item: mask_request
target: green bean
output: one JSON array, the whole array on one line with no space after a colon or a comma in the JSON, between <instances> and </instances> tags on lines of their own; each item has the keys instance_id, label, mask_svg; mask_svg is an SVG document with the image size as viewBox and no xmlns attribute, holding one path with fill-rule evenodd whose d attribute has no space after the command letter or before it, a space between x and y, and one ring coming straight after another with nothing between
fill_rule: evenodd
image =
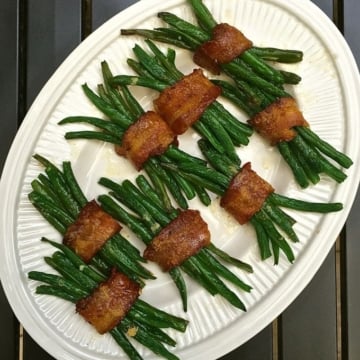
<instances>
[{"instance_id":1,"label":"green bean","mask_svg":"<svg viewBox=\"0 0 360 360\"><path fill-rule=\"evenodd\" d=\"M133 338L137 340L140 343L149 348L152 352L165 358L171 360L178 360L178 357L169 352L162 344L162 343L155 339L150 336L152 335L147 333L141 328L135 326L136 330ZM122 331L126 333L129 329L134 328L134 324L128 318L124 318L118 326Z\"/></svg>"},{"instance_id":2,"label":"green bean","mask_svg":"<svg viewBox=\"0 0 360 360\"><path fill-rule=\"evenodd\" d=\"M271 220L264 211L265 210L261 210L254 215L255 220L259 221L265 230L267 235L270 239L272 244L274 244L282 249L288 260L292 263L295 258L292 250L286 241L273 224ZM279 263L278 262L278 258L279 257L275 256L275 264Z\"/></svg>"},{"instance_id":3,"label":"green bean","mask_svg":"<svg viewBox=\"0 0 360 360\"><path fill-rule=\"evenodd\" d=\"M70 214L75 218L78 214L80 210L78 203L74 200L65 182L62 177L58 176L56 171L51 167L49 167L44 170L53 186L53 189L60 199L61 202L68 212Z\"/></svg>"},{"instance_id":4,"label":"green bean","mask_svg":"<svg viewBox=\"0 0 360 360\"><path fill-rule=\"evenodd\" d=\"M82 284L80 280L73 271L73 267L64 266L63 262L62 261L59 265L59 261L55 260L53 256L51 257L45 257L44 259L46 263L61 274L64 278L72 281L76 283L79 288L87 292L91 290L89 284Z\"/></svg>"},{"instance_id":5,"label":"green bean","mask_svg":"<svg viewBox=\"0 0 360 360\"><path fill-rule=\"evenodd\" d=\"M151 73L156 79L165 83L169 85L173 84L176 80L171 76L170 75L166 69L162 66L152 57L143 50L140 46L136 44L133 49L134 54L135 54L139 61L145 69Z\"/></svg>"},{"instance_id":6,"label":"green bean","mask_svg":"<svg viewBox=\"0 0 360 360\"><path fill-rule=\"evenodd\" d=\"M141 106L126 86L121 86L121 91L130 111L131 111L133 119L136 119L140 117L144 112L143 108Z\"/></svg>"},{"instance_id":7,"label":"green bean","mask_svg":"<svg viewBox=\"0 0 360 360\"><path fill-rule=\"evenodd\" d=\"M246 312L246 308L242 301L238 298L236 294L229 289L221 280L219 277L210 270L208 268L207 264L202 262L201 259L196 256L193 256L187 260L192 262L196 264L200 270L204 278L211 283L214 288L216 289L217 293L224 297L227 300L234 306Z\"/></svg>"},{"instance_id":8,"label":"green bean","mask_svg":"<svg viewBox=\"0 0 360 360\"><path fill-rule=\"evenodd\" d=\"M186 284L179 268L174 268L169 271L169 273L175 284L179 292L182 302L183 309L186 313L187 309L187 305L188 301L187 290Z\"/></svg>"},{"instance_id":9,"label":"green bean","mask_svg":"<svg viewBox=\"0 0 360 360\"><path fill-rule=\"evenodd\" d=\"M188 208L188 203L176 181L173 178L165 169L168 169L167 164L163 163L161 165L157 158L148 158L147 163L151 164L152 171L155 171L160 179L164 183L171 194L182 209Z\"/></svg>"},{"instance_id":10,"label":"green bean","mask_svg":"<svg viewBox=\"0 0 360 360\"><path fill-rule=\"evenodd\" d=\"M151 200L153 204L157 205L158 207L162 207L162 203L161 199L158 194L144 175L140 174L140 175L136 177L136 183L141 191L142 191L143 196L145 196L150 200Z\"/></svg>"},{"instance_id":11,"label":"green bean","mask_svg":"<svg viewBox=\"0 0 360 360\"><path fill-rule=\"evenodd\" d=\"M121 35L137 35L160 42L171 44L181 48L191 50L195 47L197 43L192 41L194 40L185 34L176 29L166 28L158 28L154 30L142 29L121 29Z\"/></svg>"},{"instance_id":12,"label":"green bean","mask_svg":"<svg viewBox=\"0 0 360 360\"><path fill-rule=\"evenodd\" d=\"M145 41L148 46L153 53L155 58L155 59L159 61L163 68L168 74L171 79L171 81L176 81L180 80L183 76L183 74L176 68L175 64L168 59L153 42L148 39Z\"/></svg>"},{"instance_id":13,"label":"green bean","mask_svg":"<svg viewBox=\"0 0 360 360\"><path fill-rule=\"evenodd\" d=\"M124 115L117 110L116 110L97 95L89 88L87 84L82 85L84 92L89 99L99 110L105 114L115 123L122 127L123 130L127 129L129 125L131 125L132 122Z\"/></svg>"},{"instance_id":14,"label":"green bean","mask_svg":"<svg viewBox=\"0 0 360 360\"><path fill-rule=\"evenodd\" d=\"M224 192L224 187L216 183L211 179L203 178L203 177L193 173L180 170L178 166L170 164L163 164L163 166L169 169L174 171L174 173L178 173L185 178L194 183L200 186L202 186L214 193L218 195L222 195Z\"/></svg>"},{"instance_id":15,"label":"green bean","mask_svg":"<svg viewBox=\"0 0 360 360\"><path fill-rule=\"evenodd\" d=\"M203 264L207 264L213 272L237 286L243 290L249 292L253 288L241 280L215 258L210 252L206 251L206 249L203 249L198 252L197 256Z\"/></svg>"},{"instance_id":16,"label":"green bean","mask_svg":"<svg viewBox=\"0 0 360 360\"><path fill-rule=\"evenodd\" d=\"M227 179L231 179L240 169L240 165L236 164L226 157L221 155L210 146L206 140L201 139L198 141L198 145L202 153L209 162L214 169L225 175Z\"/></svg>"},{"instance_id":17,"label":"green bean","mask_svg":"<svg viewBox=\"0 0 360 360\"><path fill-rule=\"evenodd\" d=\"M214 295L218 294L218 290L216 288L208 278L204 277L204 276L201 270L193 260L191 256L181 264L181 269L197 282L212 295Z\"/></svg>"},{"instance_id":18,"label":"green bean","mask_svg":"<svg viewBox=\"0 0 360 360\"><path fill-rule=\"evenodd\" d=\"M282 49L267 47L258 47L254 46L247 51L255 54L260 57L264 60L277 62L284 63L295 63L303 61L303 52L298 50L294 50Z\"/></svg>"},{"instance_id":19,"label":"green bean","mask_svg":"<svg viewBox=\"0 0 360 360\"><path fill-rule=\"evenodd\" d=\"M346 155L337 150L332 146L323 140L308 127L296 127L296 131L305 139L311 144L317 147L320 151L334 160L340 165L348 169L354 162Z\"/></svg>"},{"instance_id":20,"label":"green bean","mask_svg":"<svg viewBox=\"0 0 360 360\"><path fill-rule=\"evenodd\" d=\"M99 282L104 281L104 276L95 271L84 262L75 252L65 245L64 244L55 242L44 237L40 240L42 241L50 244L63 252L66 257L70 260L75 267L96 282Z\"/></svg>"},{"instance_id":21,"label":"green bean","mask_svg":"<svg viewBox=\"0 0 360 360\"><path fill-rule=\"evenodd\" d=\"M135 261L144 262L146 262L144 258L140 255L140 251L126 239L120 234L122 233L116 233L112 238L113 243L122 251Z\"/></svg>"},{"instance_id":22,"label":"green bean","mask_svg":"<svg viewBox=\"0 0 360 360\"><path fill-rule=\"evenodd\" d=\"M61 209L63 208L56 207L53 202L49 200L39 193L32 191L34 192L28 193L28 197L30 201L38 210L42 214L48 219L52 218L51 219L52 224L56 225L56 227L62 234L65 233L67 227L73 223L74 219L73 217L68 215L69 214ZM62 230L65 229L65 231Z\"/></svg>"},{"instance_id":23,"label":"green bean","mask_svg":"<svg viewBox=\"0 0 360 360\"><path fill-rule=\"evenodd\" d=\"M54 286L44 285L38 285L36 289L36 294L56 296L57 297L73 303L76 303L79 299L79 297L73 294L69 294L66 292L57 288L52 287Z\"/></svg>"},{"instance_id":24,"label":"green bean","mask_svg":"<svg viewBox=\"0 0 360 360\"><path fill-rule=\"evenodd\" d=\"M238 268L250 273L254 272L253 271L252 266L248 264L235 258L230 256L229 254L217 247L212 243L211 243L203 250L206 252L210 252L214 254L225 262L237 267Z\"/></svg>"},{"instance_id":25,"label":"green bean","mask_svg":"<svg viewBox=\"0 0 360 360\"><path fill-rule=\"evenodd\" d=\"M80 208L84 207L87 203L87 200L78 183L73 172L71 164L69 161L64 161L63 164L63 172L66 183L70 190L73 197L77 202Z\"/></svg>"},{"instance_id":26,"label":"green bean","mask_svg":"<svg viewBox=\"0 0 360 360\"><path fill-rule=\"evenodd\" d=\"M106 136L112 136L115 138L121 138L123 131L118 125L106 120L94 117L84 116L71 116L63 119L57 124L62 125L76 123L84 123L92 125L107 132Z\"/></svg>"},{"instance_id":27,"label":"green bean","mask_svg":"<svg viewBox=\"0 0 360 360\"><path fill-rule=\"evenodd\" d=\"M260 252L260 256L262 260L265 260L271 256L270 243L268 237L264 228L260 221L257 220L255 216L253 216L250 220L250 221L253 226L255 230L258 244Z\"/></svg>"},{"instance_id":28,"label":"green bean","mask_svg":"<svg viewBox=\"0 0 360 360\"><path fill-rule=\"evenodd\" d=\"M268 217L271 218L274 223L282 230L283 230L286 235L294 242L298 242L299 240L297 235L293 229L292 227L293 223L289 221L287 217L283 216L283 212L282 212L276 207L271 205L269 202L265 201L265 202L262 208L263 208Z\"/></svg>"},{"instance_id":29,"label":"green bean","mask_svg":"<svg viewBox=\"0 0 360 360\"><path fill-rule=\"evenodd\" d=\"M134 216L128 213L113 200L110 196L106 195L99 195L98 199L104 209L115 218L127 226L138 236L147 244L152 240L152 236L146 228L142 221Z\"/></svg>"},{"instance_id":30,"label":"green bean","mask_svg":"<svg viewBox=\"0 0 360 360\"><path fill-rule=\"evenodd\" d=\"M211 203L211 199L209 195L205 189L201 186L197 184L193 184L194 187L198 197L202 203L206 206L209 206Z\"/></svg>"},{"instance_id":31,"label":"green bean","mask_svg":"<svg viewBox=\"0 0 360 360\"><path fill-rule=\"evenodd\" d=\"M148 324L145 320L141 318L141 315L137 316L136 317L137 314L133 312L129 311L126 318L132 322L134 327L136 327L138 332L140 328L145 334L146 334L154 340L159 341L159 342L173 347L176 346L176 341L173 339L163 331L162 331L160 327L155 327Z\"/></svg>"},{"instance_id":32,"label":"green bean","mask_svg":"<svg viewBox=\"0 0 360 360\"><path fill-rule=\"evenodd\" d=\"M171 172L167 174L172 177L173 181L175 181L180 189L188 200L189 200L193 199L196 195L196 191L194 185L184 178L178 174L174 176ZM163 155L159 157L159 160L163 163L169 163L171 164L172 162L167 156Z\"/></svg>"},{"instance_id":33,"label":"green bean","mask_svg":"<svg viewBox=\"0 0 360 360\"><path fill-rule=\"evenodd\" d=\"M114 339L129 357L132 360L143 360L143 359L135 348L131 343L126 337L122 331L117 328L119 327L116 327L111 330L110 329L110 333Z\"/></svg>"},{"instance_id":34,"label":"green bean","mask_svg":"<svg viewBox=\"0 0 360 360\"><path fill-rule=\"evenodd\" d=\"M249 66L250 66L253 71L267 80L275 84L280 84L284 83L284 79L281 73L277 70L271 67L254 54L248 51L244 51L241 56L241 59ZM234 60L237 61L237 59Z\"/></svg>"},{"instance_id":35,"label":"green bean","mask_svg":"<svg viewBox=\"0 0 360 360\"><path fill-rule=\"evenodd\" d=\"M309 202L295 199L284 196L276 193L272 193L269 197L273 203L278 206L292 209L300 211L324 213L335 212L339 211L343 209L342 203L323 203Z\"/></svg>"},{"instance_id":36,"label":"green bean","mask_svg":"<svg viewBox=\"0 0 360 360\"><path fill-rule=\"evenodd\" d=\"M48 274L43 272L35 271L30 271L28 274L28 278L34 280L40 281L45 283L51 286L55 289L55 288L68 294L68 295L80 298L87 296L87 291L84 290L77 286L77 284L58 275L52 274Z\"/></svg>"},{"instance_id":37,"label":"green bean","mask_svg":"<svg viewBox=\"0 0 360 360\"><path fill-rule=\"evenodd\" d=\"M130 277L136 275L139 279L143 278L144 279L155 279L155 276L149 271L138 263L131 260L115 246L109 240L100 250L100 256L104 255L111 260L112 264L118 267L119 271L123 272Z\"/></svg>"},{"instance_id":38,"label":"green bean","mask_svg":"<svg viewBox=\"0 0 360 360\"><path fill-rule=\"evenodd\" d=\"M197 40L199 45L203 42L204 42L210 39L206 32L202 30L198 27L182 19L175 15L168 12L159 12L158 17L168 24L179 30L184 32L186 34L192 38Z\"/></svg>"},{"instance_id":39,"label":"green bean","mask_svg":"<svg viewBox=\"0 0 360 360\"><path fill-rule=\"evenodd\" d=\"M75 131L67 132L64 137L68 140L84 139L93 140L97 140L110 143L116 144L120 144L121 140L119 138L112 136L114 135L103 133L105 132L92 131L88 131L84 130L82 131Z\"/></svg>"},{"instance_id":40,"label":"green bean","mask_svg":"<svg viewBox=\"0 0 360 360\"><path fill-rule=\"evenodd\" d=\"M160 225L153 217L146 207L133 196L128 196L127 190L121 185L117 184L106 178L100 178L99 183L100 184L113 189L112 195L130 209L137 212L142 218L144 223L150 228L156 231L160 229Z\"/></svg>"},{"instance_id":41,"label":"green bean","mask_svg":"<svg viewBox=\"0 0 360 360\"><path fill-rule=\"evenodd\" d=\"M190 321L184 320L184 319L161 310L147 303L140 299L138 299L134 305L133 308L147 316L150 319L158 320L168 324L167 326L184 333L189 322Z\"/></svg>"},{"instance_id":42,"label":"green bean","mask_svg":"<svg viewBox=\"0 0 360 360\"><path fill-rule=\"evenodd\" d=\"M156 194L158 195L159 199L161 199L162 206L168 211L172 211L172 208L171 201L165 187L165 185L160 178L157 172L152 163L148 161L144 164L144 168L152 182L154 186Z\"/></svg>"},{"instance_id":43,"label":"green bean","mask_svg":"<svg viewBox=\"0 0 360 360\"><path fill-rule=\"evenodd\" d=\"M297 159L290 148L287 142L280 142L276 145L279 151L287 163L290 167L293 173L298 184L303 188L309 187L309 183L308 179L304 170L299 163Z\"/></svg>"}]
</instances>

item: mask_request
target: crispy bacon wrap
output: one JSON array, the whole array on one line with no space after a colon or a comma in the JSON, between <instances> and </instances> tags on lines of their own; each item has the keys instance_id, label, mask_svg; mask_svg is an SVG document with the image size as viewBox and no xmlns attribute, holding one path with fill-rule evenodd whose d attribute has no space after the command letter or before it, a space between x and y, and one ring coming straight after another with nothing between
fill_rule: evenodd
<instances>
[{"instance_id":1,"label":"crispy bacon wrap","mask_svg":"<svg viewBox=\"0 0 360 360\"><path fill-rule=\"evenodd\" d=\"M244 36L242 32L236 28L226 23L222 23L215 26L212 33L211 39L198 47L194 54L193 59L196 64L204 68L217 75L220 74L220 65L228 63L243 53L243 52L252 47L252 42Z\"/></svg>"},{"instance_id":2,"label":"crispy bacon wrap","mask_svg":"<svg viewBox=\"0 0 360 360\"><path fill-rule=\"evenodd\" d=\"M154 105L157 112L163 117L175 134L179 135L184 133L189 128L198 120L206 109L221 93L221 89L204 76L203 72L199 69L195 69L191 74L185 76L180 80L160 93L159 97L154 100Z\"/></svg>"},{"instance_id":3,"label":"crispy bacon wrap","mask_svg":"<svg viewBox=\"0 0 360 360\"><path fill-rule=\"evenodd\" d=\"M274 190L272 186L253 171L250 163L246 163L238 173L234 177L225 193L221 198L220 205L228 211L240 224L244 224L250 220L262 207L265 200Z\"/></svg>"},{"instance_id":4,"label":"crispy bacon wrap","mask_svg":"<svg viewBox=\"0 0 360 360\"><path fill-rule=\"evenodd\" d=\"M102 210L95 200L92 200L85 205L81 210L75 222L68 227L63 239L63 243L75 251L85 262L89 262L95 254L99 251L106 241L121 230L119 223L108 214Z\"/></svg>"},{"instance_id":5,"label":"crispy bacon wrap","mask_svg":"<svg viewBox=\"0 0 360 360\"><path fill-rule=\"evenodd\" d=\"M163 271L168 271L177 266L196 253L202 248L210 244L210 233L207 224L202 218L199 211L195 210L186 210L179 213L178 217L173 220L164 228L160 232L145 249L144 256L145 259L153 261L159 264Z\"/></svg>"},{"instance_id":6,"label":"crispy bacon wrap","mask_svg":"<svg viewBox=\"0 0 360 360\"><path fill-rule=\"evenodd\" d=\"M274 102L250 119L247 121L253 128L264 137L269 140L272 145L274 145L282 141L291 141L297 134L293 128L297 126L309 126L298 107L296 101L290 97L282 97Z\"/></svg>"},{"instance_id":7,"label":"crispy bacon wrap","mask_svg":"<svg viewBox=\"0 0 360 360\"><path fill-rule=\"evenodd\" d=\"M113 270L109 278L103 282L87 297L79 300L76 304L76 311L85 318L85 320L95 327L100 334L103 334L109 331L119 324L126 315L139 296L140 294L140 286L135 282L122 273Z\"/></svg>"},{"instance_id":8,"label":"crispy bacon wrap","mask_svg":"<svg viewBox=\"0 0 360 360\"><path fill-rule=\"evenodd\" d=\"M129 159L133 163L137 170L140 170L148 158L162 154L175 139L175 135L166 122L154 111L149 111L142 115L139 119L126 130L122 138L122 144L114 146L116 153Z\"/></svg>"}]
</instances>

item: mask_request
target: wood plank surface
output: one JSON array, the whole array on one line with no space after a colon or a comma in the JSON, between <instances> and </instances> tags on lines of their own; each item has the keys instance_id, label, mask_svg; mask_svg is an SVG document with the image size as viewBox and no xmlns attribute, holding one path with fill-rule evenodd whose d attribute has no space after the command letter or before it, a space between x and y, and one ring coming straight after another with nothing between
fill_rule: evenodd
<instances>
[{"instance_id":1,"label":"wood plank surface","mask_svg":"<svg viewBox=\"0 0 360 360\"><path fill-rule=\"evenodd\" d=\"M27 0L26 18L27 28L26 46L27 50L26 57L26 86L24 90L26 101L26 108L28 109L46 82L66 57L81 41L81 0L57 0L53 1L43 0ZM48 360L54 359L35 343L25 330L23 331L22 354L22 360Z\"/></svg>"}]
</instances>

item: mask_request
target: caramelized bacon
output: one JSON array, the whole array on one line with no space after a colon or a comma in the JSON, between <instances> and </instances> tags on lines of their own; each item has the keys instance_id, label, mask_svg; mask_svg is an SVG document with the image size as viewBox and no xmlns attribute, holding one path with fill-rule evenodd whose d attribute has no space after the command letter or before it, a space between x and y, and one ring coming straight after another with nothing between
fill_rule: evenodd
<instances>
[{"instance_id":1,"label":"caramelized bacon","mask_svg":"<svg viewBox=\"0 0 360 360\"><path fill-rule=\"evenodd\" d=\"M63 239L63 243L73 249L85 262L89 262L92 258L100 249L108 239L120 231L121 227L115 219L101 209L101 207L97 204L95 200L92 200L83 207L74 223L68 227Z\"/></svg>"},{"instance_id":2,"label":"caramelized bacon","mask_svg":"<svg viewBox=\"0 0 360 360\"><path fill-rule=\"evenodd\" d=\"M197 253L201 248L210 244L210 234L206 222L202 219L199 211L195 210L186 210L182 212L171 222L164 228L159 233L146 248L144 254L144 258L158 263L163 270L164 271L168 271L179 265L188 258Z\"/></svg>"},{"instance_id":3,"label":"caramelized bacon","mask_svg":"<svg viewBox=\"0 0 360 360\"><path fill-rule=\"evenodd\" d=\"M201 69L196 69L190 74L185 76L172 86L165 89L154 102L154 105L157 112L163 117L175 134L182 134L198 120L206 109L221 93L221 89L206 78Z\"/></svg>"},{"instance_id":4,"label":"caramelized bacon","mask_svg":"<svg viewBox=\"0 0 360 360\"><path fill-rule=\"evenodd\" d=\"M220 205L227 210L240 224L244 224L250 220L252 216L258 212L262 207L263 204L266 199L274 190L272 186L253 171L250 163L246 163L238 173L232 180L227 190L221 199Z\"/></svg>"},{"instance_id":5,"label":"caramelized bacon","mask_svg":"<svg viewBox=\"0 0 360 360\"><path fill-rule=\"evenodd\" d=\"M92 325L93 325L100 334L104 334L112 329L120 323L137 299L140 293L140 286L125 275L114 270L113 270L109 278L103 282L87 297L79 300L76 304L76 311L81 315Z\"/></svg>"},{"instance_id":6,"label":"caramelized bacon","mask_svg":"<svg viewBox=\"0 0 360 360\"><path fill-rule=\"evenodd\" d=\"M234 27L226 23L216 25L214 28L211 39L197 48L194 54L193 59L196 64L208 70L217 75L220 74L220 65L230 62L252 46L252 42L245 37L243 33Z\"/></svg>"},{"instance_id":7,"label":"caramelized bacon","mask_svg":"<svg viewBox=\"0 0 360 360\"><path fill-rule=\"evenodd\" d=\"M147 159L153 156L162 154L175 139L175 135L167 124L158 114L153 111L149 111L144 114L133 124L129 126L129 127L125 132L122 139L122 145L117 145L115 148L116 153L122 156L126 156L130 160L131 160L137 169L140 170Z\"/></svg>"},{"instance_id":8,"label":"caramelized bacon","mask_svg":"<svg viewBox=\"0 0 360 360\"><path fill-rule=\"evenodd\" d=\"M291 141L297 134L293 127L298 126L309 126L298 107L296 101L290 97L281 97L256 115L248 121L251 126L264 137L269 140L272 145L274 145L282 141Z\"/></svg>"}]
</instances>

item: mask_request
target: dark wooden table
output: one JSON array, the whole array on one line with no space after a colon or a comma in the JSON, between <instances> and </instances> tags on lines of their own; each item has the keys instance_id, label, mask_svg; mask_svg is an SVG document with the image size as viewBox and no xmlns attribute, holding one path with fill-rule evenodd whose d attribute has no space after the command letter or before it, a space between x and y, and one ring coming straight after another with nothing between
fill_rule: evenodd
<instances>
[{"instance_id":1,"label":"dark wooden table","mask_svg":"<svg viewBox=\"0 0 360 360\"><path fill-rule=\"evenodd\" d=\"M360 291L359 287L360 261L360 194L354 205L346 224L335 245L315 277L302 293L273 323L244 345L222 358L224 360L266 360L270 359L303 360L360 359ZM0 150L0 170L2 168L12 140L26 112L43 85L69 53L88 35L113 15L135 2L135 0L0 0L0 74L1 133ZM52 358L37 345L23 329L13 314L0 287L0 359L5 360L44 360ZM360 43L357 36L360 31L360 0L313 0L317 5L333 20L347 40L359 64L360 60Z\"/></svg>"}]
</instances>

